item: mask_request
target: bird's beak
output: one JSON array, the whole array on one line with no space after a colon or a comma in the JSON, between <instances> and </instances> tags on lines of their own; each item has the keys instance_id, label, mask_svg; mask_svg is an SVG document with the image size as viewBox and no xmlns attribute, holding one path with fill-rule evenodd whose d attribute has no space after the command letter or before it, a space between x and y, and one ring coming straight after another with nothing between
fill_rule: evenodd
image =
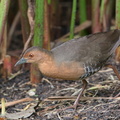
<instances>
[{"instance_id":1,"label":"bird's beak","mask_svg":"<svg viewBox=\"0 0 120 120\"><path fill-rule=\"evenodd\" d=\"M20 64L27 63L27 59L23 58L22 58L13 66L16 66Z\"/></svg>"}]
</instances>

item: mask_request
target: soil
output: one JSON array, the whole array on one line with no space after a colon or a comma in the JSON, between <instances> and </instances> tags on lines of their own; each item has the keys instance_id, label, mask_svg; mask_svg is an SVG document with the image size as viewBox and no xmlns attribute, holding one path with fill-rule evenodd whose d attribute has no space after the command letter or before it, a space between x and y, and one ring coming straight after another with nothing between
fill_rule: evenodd
<instances>
[{"instance_id":1,"label":"soil","mask_svg":"<svg viewBox=\"0 0 120 120\"><path fill-rule=\"evenodd\" d=\"M6 102L14 102L15 100L19 100L23 98L32 98L35 100L33 101L23 102L7 107L6 108L6 112L10 114L15 113L22 111L28 106L27 110L28 109L30 104L34 105L34 110L35 110L32 114L25 118L21 118L21 120L120 120L120 97L118 94L120 93L120 82L113 72L110 68L107 69L103 69L97 73L93 75L87 79L88 83L89 83L87 89L84 93L83 97L82 98L79 102L79 107L78 105L76 112L73 108L64 109L69 106L73 105L74 101L72 98L74 98L74 94L76 97L79 90L82 86L82 82L80 81L55 80L50 78L48 82L44 80L40 83L36 85L33 85L27 84L30 80L30 76L29 71L25 71L14 78L10 80L5 80L1 78L0 79L0 98L5 98ZM66 100L65 96L68 96L69 100ZM53 97L55 97L50 99L51 95ZM113 99L110 99L110 97L114 97ZM119 97L115 97L117 95ZM58 96L60 96L60 100L59 98ZM53 86L50 85L52 84Z\"/></svg>"}]
</instances>

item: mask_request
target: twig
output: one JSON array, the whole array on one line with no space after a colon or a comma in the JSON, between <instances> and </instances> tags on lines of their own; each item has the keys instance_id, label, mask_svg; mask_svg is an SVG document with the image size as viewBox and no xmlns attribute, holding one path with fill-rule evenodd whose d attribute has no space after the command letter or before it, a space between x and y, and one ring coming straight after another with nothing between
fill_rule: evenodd
<instances>
[{"instance_id":1,"label":"twig","mask_svg":"<svg viewBox=\"0 0 120 120\"><path fill-rule=\"evenodd\" d=\"M42 81L45 81L50 84L51 88L54 88L53 84L47 79L45 78L43 78Z\"/></svg>"},{"instance_id":2,"label":"twig","mask_svg":"<svg viewBox=\"0 0 120 120\"><path fill-rule=\"evenodd\" d=\"M8 79L10 80L16 77L17 76L22 73L22 71L18 71L18 72L11 75Z\"/></svg>"},{"instance_id":3,"label":"twig","mask_svg":"<svg viewBox=\"0 0 120 120\"><path fill-rule=\"evenodd\" d=\"M45 3L44 8L44 39L43 46L44 48L49 50L50 48L50 25L49 20L50 22L49 18L49 15L48 2L49 1L45 0L45 1L44 5Z\"/></svg>"},{"instance_id":4,"label":"twig","mask_svg":"<svg viewBox=\"0 0 120 120\"><path fill-rule=\"evenodd\" d=\"M5 103L5 107L14 106L12 105L18 104L23 102L32 101L36 101L34 99L30 98L24 98L22 99L10 102ZM2 105L0 103L0 108L2 108Z\"/></svg>"},{"instance_id":5,"label":"twig","mask_svg":"<svg viewBox=\"0 0 120 120\"><path fill-rule=\"evenodd\" d=\"M43 100L44 101L63 101L72 100L76 100L77 97L75 96L54 96L56 97L53 96L51 97L49 97ZM117 98L113 97L83 97L79 100L93 100L106 99L110 100L111 99L120 100L120 97L115 97Z\"/></svg>"},{"instance_id":6,"label":"twig","mask_svg":"<svg viewBox=\"0 0 120 120\"><path fill-rule=\"evenodd\" d=\"M59 120L63 120L60 116L58 112L57 115L59 119Z\"/></svg>"},{"instance_id":7,"label":"twig","mask_svg":"<svg viewBox=\"0 0 120 120\"><path fill-rule=\"evenodd\" d=\"M9 9L10 4L10 0L1 0L3 1L0 0L0 3L2 8L1 9L1 13L0 14L1 14L0 18L1 16L0 21L1 21L0 24L1 24L0 27L1 25L0 32L0 46L3 40L2 37L3 39L3 35L6 23L7 19L7 17Z\"/></svg>"},{"instance_id":8,"label":"twig","mask_svg":"<svg viewBox=\"0 0 120 120\"><path fill-rule=\"evenodd\" d=\"M1 116L4 116L5 114L5 99L3 97L1 100L2 108L1 112Z\"/></svg>"},{"instance_id":9,"label":"twig","mask_svg":"<svg viewBox=\"0 0 120 120\"><path fill-rule=\"evenodd\" d=\"M8 35L8 44L7 42L8 46L8 48L11 42L12 36L14 33L16 26L18 23L20 19L20 13L19 10L15 17L10 28Z\"/></svg>"}]
</instances>

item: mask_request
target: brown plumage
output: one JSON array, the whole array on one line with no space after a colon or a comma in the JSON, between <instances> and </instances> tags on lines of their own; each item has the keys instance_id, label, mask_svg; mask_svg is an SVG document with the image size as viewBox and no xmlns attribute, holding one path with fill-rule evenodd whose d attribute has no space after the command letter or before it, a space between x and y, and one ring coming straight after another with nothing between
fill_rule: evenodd
<instances>
[{"instance_id":1,"label":"brown plumage","mask_svg":"<svg viewBox=\"0 0 120 120\"><path fill-rule=\"evenodd\" d=\"M105 66L107 62L114 52L119 45L120 44L120 40L119 35L120 37L120 31L118 30L113 30L106 32L93 34L83 37L71 40L64 43L59 46L54 48L50 51L37 47L32 47L26 50L23 55L21 59L16 63L16 65L24 63L37 63L40 70L43 75L54 78L58 78L68 80L77 80L81 79L82 80L84 85L83 88L75 102L74 105L76 107L78 103L78 101L87 85L87 83L85 79L86 78L91 75L98 71L104 66Z\"/></svg>"}]
</instances>

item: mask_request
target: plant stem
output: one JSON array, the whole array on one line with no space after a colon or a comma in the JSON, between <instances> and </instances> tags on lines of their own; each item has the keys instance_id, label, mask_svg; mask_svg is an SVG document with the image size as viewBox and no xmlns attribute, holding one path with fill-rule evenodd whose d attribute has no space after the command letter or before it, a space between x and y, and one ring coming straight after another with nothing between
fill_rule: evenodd
<instances>
[{"instance_id":1,"label":"plant stem","mask_svg":"<svg viewBox=\"0 0 120 120\"><path fill-rule=\"evenodd\" d=\"M100 21L99 20L100 14L99 3L100 5L100 0L92 0L92 32L94 33L102 31L101 30Z\"/></svg>"},{"instance_id":2,"label":"plant stem","mask_svg":"<svg viewBox=\"0 0 120 120\"><path fill-rule=\"evenodd\" d=\"M20 13L21 18L22 32L23 39L24 43L25 43L29 36L30 30L30 28L28 20L27 11L28 7L27 2L26 0L19 0L19 5L20 11L21 15Z\"/></svg>"},{"instance_id":3,"label":"plant stem","mask_svg":"<svg viewBox=\"0 0 120 120\"><path fill-rule=\"evenodd\" d=\"M119 29L120 29L120 0L116 0L116 28Z\"/></svg>"},{"instance_id":4,"label":"plant stem","mask_svg":"<svg viewBox=\"0 0 120 120\"><path fill-rule=\"evenodd\" d=\"M33 44L34 46L38 46L42 47L43 45L43 41L44 27L44 0L36 0L35 9L35 19L34 34L34 40Z\"/></svg>"},{"instance_id":5,"label":"plant stem","mask_svg":"<svg viewBox=\"0 0 120 120\"><path fill-rule=\"evenodd\" d=\"M47 0L45 0L44 11L44 39L43 48L50 50L50 30L49 17L48 4Z\"/></svg>"},{"instance_id":6,"label":"plant stem","mask_svg":"<svg viewBox=\"0 0 120 120\"><path fill-rule=\"evenodd\" d=\"M79 17L80 21L80 25L81 24L87 20L87 16L86 7L86 0L79 0L79 13L80 19ZM81 37L82 36L86 35L86 31L84 30L83 29L80 33Z\"/></svg>"},{"instance_id":7,"label":"plant stem","mask_svg":"<svg viewBox=\"0 0 120 120\"><path fill-rule=\"evenodd\" d=\"M0 0L0 43L1 45L3 33L5 28L6 20L9 8L10 2L10 0Z\"/></svg>"},{"instance_id":8,"label":"plant stem","mask_svg":"<svg viewBox=\"0 0 120 120\"><path fill-rule=\"evenodd\" d=\"M72 13L71 19L70 32L70 38L71 40L74 36L74 30L75 24L76 10L77 4L77 0L73 0Z\"/></svg>"}]
</instances>

